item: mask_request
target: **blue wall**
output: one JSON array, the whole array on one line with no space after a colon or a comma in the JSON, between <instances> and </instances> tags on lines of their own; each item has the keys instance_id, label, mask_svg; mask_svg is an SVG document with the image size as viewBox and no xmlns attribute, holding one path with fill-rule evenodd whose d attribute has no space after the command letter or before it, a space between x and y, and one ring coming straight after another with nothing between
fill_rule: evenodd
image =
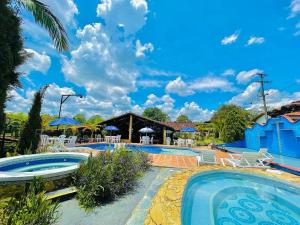
<instances>
[{"instance_id":1,"label":"blue wall","mask_svg":"<svg viewBox=\"0 0 300 225\"><path fill-rule=\"evenodd\" d=\"M293 123L289 122L286 118L280 116L276 118L272 118L268 120L267 124L264 125L256 124L251 128L247 128L245 131L245 139L246 147L257 150L261 148L267 148L270 153L300 158L300 121Z\"/></svg>"}]
</instances>

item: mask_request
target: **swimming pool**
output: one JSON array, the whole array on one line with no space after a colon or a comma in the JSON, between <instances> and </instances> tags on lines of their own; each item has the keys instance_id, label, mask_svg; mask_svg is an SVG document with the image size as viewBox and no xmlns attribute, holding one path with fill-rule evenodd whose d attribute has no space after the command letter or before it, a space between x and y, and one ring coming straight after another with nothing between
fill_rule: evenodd
<instances>
[{"instance_id":1,"label":"swimming pool","mask_svg":"<svg viewBox=\"0 0 300 225\"><path fill-rule=\"evenodd\" d=\"M300 225L300 187L289 183L283 182L263 176L253 175L247 173L227 171L209 171L193 176L189 181L186 186L182 200L182 204L181 217L183 225L246 225L250 224L257 225Z\"/></svg>"},{"instance_id":2,"label":"swimming pool","mask_svg":"<svg viewBox=\"0 0 300 225\"><path fill-rule=\"evenodd\" d=\"M192 156L196 156L200 154L196 152L189 148L176 148L166 147L152 146L136 145L130 144L126 144L126 148L127 148L132 151L141 151L153 154L164 154L175 155ZM112 144L92 144L90 145L84 145L84 147L89 147L98 150L103 151L111 149L111 150L114 149L114 145Z\"/></svg>"},{"instance_id":3,"label":"swimming pool","mask_svg":"<svg viewBox=\"0 0 300 225\"><path fill-rule=\"evenodd\" d=\"M300 160L299 158L295 158L286 156L279 155L271 153L274 158L274 162L277 163L286 165L292 167L300 169ZM242 152L258 152L255 150L247 148L231 147L227 147L225 148L229 151Z\"/></svg>"},{"instance_id":4,"label":"swimming pool","mask_svg":"<svg viewBox=\"0 0 300 225\"><path fill-rule=\"evenodd\" d=\"M65 152L61 153L50 153L30 155L19 156L0 159L0 181L7 181L30 180L35 176L52 177L64 175L71 173L77 169L80 162L87 159L89 155L82 153L70 153Z\"/></svg>"}]
</instances>

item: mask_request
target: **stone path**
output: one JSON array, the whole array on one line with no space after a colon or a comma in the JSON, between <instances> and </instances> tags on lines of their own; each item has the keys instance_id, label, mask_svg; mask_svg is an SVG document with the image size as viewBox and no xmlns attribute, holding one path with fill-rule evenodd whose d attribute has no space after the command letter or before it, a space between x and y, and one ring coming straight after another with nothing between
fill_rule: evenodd
<instances>
[{"instance_id":1,"label":"stone path","mask_svg":"<svg viewBox=\"0 0 300 225\"><path fill-rule=\"evenodd\" d=\"M178 169L173 169L161 168L160 171L149 187L144 196L141 200L137 205L128 221L127 221L126 225L140 225L144 224L144 221L146 217L148 211L151 205L152 198L153 198L157 191L160 187L169 177L171 175L176 171L178 171Z\"/></svg>"},{"instance_id":2,"label":"stone path","mask_svg":"<svg viewBox=\"0 0 300 225\"><path fill-rule=\"evenodd\" d=\"M147 211L150 206L152 198L161 185L174 171L173 169L152 167L139 182L138 186L135 190L112 202L96 208L91 212L86 212L79 206L78 202L75 198L65 201L60 204L60 219L58 222L59 225L122 225L126 224L131 225L141 225L146 217Z\"/></svg>"}]
</instances>

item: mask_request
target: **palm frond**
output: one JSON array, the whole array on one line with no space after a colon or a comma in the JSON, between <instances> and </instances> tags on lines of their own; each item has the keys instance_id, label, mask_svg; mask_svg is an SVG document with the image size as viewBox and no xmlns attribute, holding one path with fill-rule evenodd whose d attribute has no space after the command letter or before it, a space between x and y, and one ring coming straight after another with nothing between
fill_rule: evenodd
<instances>
[{"instance_id":1,"label":"palm frond","mask_svg":"<svg viewBox=\"0 0 300 225\"><path fill-rule=\"evenodd\" d=\"M47 30L54 43L55 47L60 51L67 50L68 48L68 38L65 30L58 18L53 14L47 5L43 3L38 0L17 0L17 2L33 14L35 21Z\"/></svg>"}]
</instances>

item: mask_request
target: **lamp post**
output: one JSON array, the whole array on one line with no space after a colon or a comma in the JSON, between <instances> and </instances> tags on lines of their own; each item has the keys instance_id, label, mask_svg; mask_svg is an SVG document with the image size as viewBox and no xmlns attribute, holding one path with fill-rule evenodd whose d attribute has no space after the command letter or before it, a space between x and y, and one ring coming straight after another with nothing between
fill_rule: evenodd
<instances>
[{"instance_id":1,"label":"lamp post","mask_svg":"<svg viewBox=\"0 0 300 225\"><path fill-rule=\"evenodd\" d=\"M58 118L62 117L61 116L61 111L63 103L70 97L74 96L78 97L83 98L83 95L79 94L68 94L64 95L61 95L59 110Z\"/></svg>"}]
</instances>

